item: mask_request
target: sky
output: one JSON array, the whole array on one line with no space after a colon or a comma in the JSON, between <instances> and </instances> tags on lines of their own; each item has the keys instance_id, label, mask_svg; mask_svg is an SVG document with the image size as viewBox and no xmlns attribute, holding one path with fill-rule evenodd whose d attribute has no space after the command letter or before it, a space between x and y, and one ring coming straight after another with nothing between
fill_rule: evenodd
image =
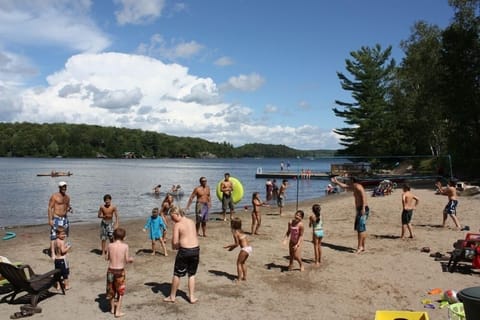
<instances>
[{"instance_id":1,"label":"sky","mask_svg":"<svg viewBox=\"0 0 480 320\"><path fill-rule=\"evenodd\" d=\"M383 50L392 45L392 57L399 65L404 55L399 43L409 38L414 22L423 21L444 28L452 22L453 10L445 0L124 0L0 0L0 122L73 123L140 129L178 136L198 137L209 141L230 143L236 147L249 143L282 144L299 150L342 149L334 129L345 127L344 119L334 116L335 100L351 102L351 95L340 87L337 71L349 75L345 68L345 60L362 47L380 44Z\"/></svg>"}]
</instances>

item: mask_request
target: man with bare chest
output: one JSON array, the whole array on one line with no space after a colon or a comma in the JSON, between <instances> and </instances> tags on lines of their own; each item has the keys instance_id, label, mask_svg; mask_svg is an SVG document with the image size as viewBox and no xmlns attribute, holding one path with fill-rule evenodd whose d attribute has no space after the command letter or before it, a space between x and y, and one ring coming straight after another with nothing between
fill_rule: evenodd
<instances>
[{"instance_id":1,"label":"man with bare chest","mask_svg":"<svg viewBox=\"0 0 480 320\"><path fill-rule=\"evenodd\" d=\"M201 225L202 229L203 237L206 237L206 223L208 220L208 214L211 207L211 203L210 188L207 184L207 180L206 177L202 177L198 180L200 181L200 185L195 188L192 193L187 203L185 211L188 211L192 202L195 197L196 199L195 211L196 215L196 229L198 234Z\"/></svg>"},{"instance_id":2,"label":"man with bare chest","mask_svg":"<svg viewBox=\"0 0 480 320\"><path fill-rule=\"evenodd\" d=\"M357 236L358 240L356 253L361 253L366 250L365 245L367 234L366 224L369 216L370 210L369 206L368 206L366 193L364 188L355 177L350 177L348 183L339 182L335 176L331 180L332 182L349 191L353 192L356 214L355 219L354 228L357 232Z\"/></svg>"},{"instance_id":3,"label":"man with bare chest","mask_svg":"<svg viewBox=\"0 0 480 320\"><path fill-rule=\"evenodd\" d=\"M112 199L111 194L107 194L103 196L104 204L100 206L98 213L98 218L102 219L100 227L100 235L101 241L102 255L108 253L106 252L107 248L106 241L108 239L113 243L113 236L114 230L118 228L118 222L119 224L117 207L111 203Z\"/></svg>"},{"instance_id":4,"label":"man with bare chest","mask_svg":"<svg viewBox=\"0 0 480 320\"><path fill-rule=\"evenodd\" d=\"M232 220L234 212L234 206L232 194L233 192L233 184L231 180L230 179L230 174L225 172L224 176L224 180L221 182L220 187L222 194L222 207L223 221L226 221L226 211L229 207L230 211L230 220Z\"/></svg>"},{"instance_id":5,"label":"man with bare chest","mask_svg":"<svg viewBox=\"0 0 480 320\"><path fill-rule=\"evenodd\" d=\"M63 181L58 183L59 192L53 194L50 198L48 208L48 223L51 227L51 231L50 236L51 241L55 240L58 226L64 226L67 237L69 233L69 224L67 216L68 212L72 213L72 209L70 205L70 197L66 193L67 187L67 183Z\"/></svg>"}]
</instances>

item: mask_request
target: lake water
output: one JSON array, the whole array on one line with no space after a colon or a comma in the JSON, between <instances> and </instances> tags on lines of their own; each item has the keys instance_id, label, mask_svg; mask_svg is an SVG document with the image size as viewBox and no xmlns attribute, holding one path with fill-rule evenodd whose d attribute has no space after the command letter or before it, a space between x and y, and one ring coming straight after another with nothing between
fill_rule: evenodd
<instances>
[{"instance_id":1,"label":"lake water","mask_svg":"<svg viewBox=\"0 0 480 320\"><path fill-rule=\"evenodd\" d=\"M259 167L264 171L280 171L280 161L291 163L289 171L298 172L304 167L316 171L329 172L331 163L343 163L344 159L323 159L317 160L295 159L48 159L26 158L0 158L0 227L20 225L32 225L47 224L47 206L51 194L58 191L58 181L66 181L74 213L68 216L71 222L89 222L98 221L97 214L98 208L103 202L103 194L110 193L119 210L120 219L148 217L153 207L159 207L165 195L154 196L152 189L157 184L162 184L162 191L166 191L174 184L179 184L185 192L184 196L175 200L178 205L185 207L193 188L198 185L200 176L206 176L212 191L212 212L221 211L221 204L215 195L215 187L226 171L241 181L244 188L244 197L236 206L236 212L244 212L244 206L251 204L251 196L254 191L259 191L262 199L265 199L265 179L255 179L255 173ZM289 179L290 186L287 191L287 202L294 202L303 200L322 197L329 180L301 180ZM48 173L52 170L73 172L71 177L36 177L40 173ZM279 184L281 179L276 179Z\"/></svg>"}]
</instances>

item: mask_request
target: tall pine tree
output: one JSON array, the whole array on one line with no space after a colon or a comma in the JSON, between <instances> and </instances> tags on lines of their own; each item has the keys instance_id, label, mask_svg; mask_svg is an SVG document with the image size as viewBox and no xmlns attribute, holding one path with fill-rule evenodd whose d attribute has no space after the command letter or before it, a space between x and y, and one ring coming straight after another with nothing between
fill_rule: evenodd
<instances>
[{"instance_id":1,"label":"tall pine tree","mask_svg":"<svg viewBox=\"0 0 480 320\"><path fill-rule=\"evenodd\" d=\"M341 109L334 107L333 111L337 117L343 117L348 127L338 128L333 131L341 136L340 144L347 147L339 152L343 154L373 156L391 153L392 144L388 137L394 123L391 115L389 102L391 85L395 72L395 61L390 58L391 52L391 45L384 51L379 44L372 48L363 46L360 50L349 53L353 59L346 59L346 69L352 77L351 79L341 72L337 72L343 90L350 91L354 102L345 102L337 100L335 102Z\"/></svg>"}]
</instances>

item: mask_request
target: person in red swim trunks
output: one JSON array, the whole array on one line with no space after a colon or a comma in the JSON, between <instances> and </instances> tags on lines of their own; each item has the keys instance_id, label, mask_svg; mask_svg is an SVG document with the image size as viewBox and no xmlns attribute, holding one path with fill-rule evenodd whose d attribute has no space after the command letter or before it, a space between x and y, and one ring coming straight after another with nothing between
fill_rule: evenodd
<instances>
[{"instance_id":1,"label":"person in red swim trunks","mask_svg":"<svg viewBox=\"0 0 480 320\"><path fill-rule=\"evenodd\" d=\"M106 258L109 261L107 273L106 294L111 306L111 313L118 317L125 315L125 314L121 312L121 307L126 288L126 274L125 267L127 263L133 263L133 258L129 256L129 249L128 244L124 243L123 241L126 235L126 231L122 228L117 228L114 232L114 242L108 244Z\"/></svg>"}]
</instances>

